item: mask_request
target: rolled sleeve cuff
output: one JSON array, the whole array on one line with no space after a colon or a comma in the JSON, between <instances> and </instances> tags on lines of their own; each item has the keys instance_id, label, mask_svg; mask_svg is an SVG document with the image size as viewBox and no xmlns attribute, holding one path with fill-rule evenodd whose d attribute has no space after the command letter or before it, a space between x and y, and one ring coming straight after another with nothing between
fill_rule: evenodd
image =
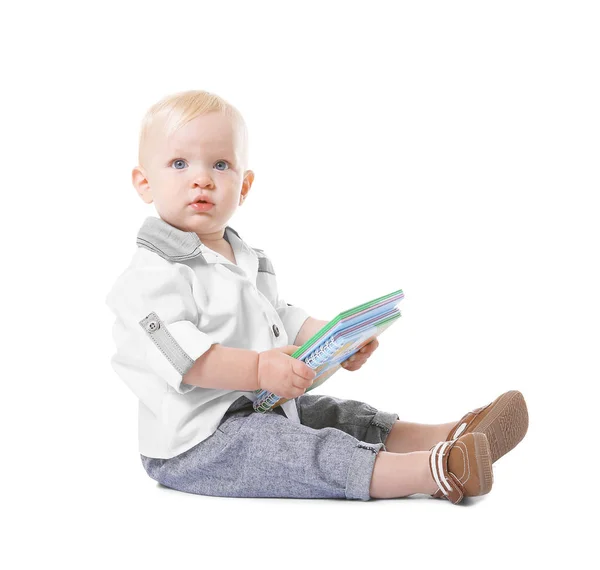
<instances>
[{"instance_id":1,"label":"rolled sleeve cuff","mask_svg":"<svg viewBox=\"0 0 600 570\"><path fill-rule=\"evenodd\" d=\"M290 305L286 305L286 306L277 310L278 314L284 325L288 337L288 341L290 344L294 344L297 336L304 323L309 317L310 315L302 308Z\"/></svg>"},{"instance_id":2,"label":"rolled sleeve cuff","mask_svg":"<svg viewBox=\"0 0 600 570\"><path fill-rule=\"evenodd\" d=\"M150 366L177 392L182 394L194 390L195 386L182 383L183 377L193 365L196 359L209 350L213 343L210 337L201 331L190 321L178 321L167 325L159 319L154 312L143 319L140 323L152 341L147 353Z\"/></svg>"}]
</instances>

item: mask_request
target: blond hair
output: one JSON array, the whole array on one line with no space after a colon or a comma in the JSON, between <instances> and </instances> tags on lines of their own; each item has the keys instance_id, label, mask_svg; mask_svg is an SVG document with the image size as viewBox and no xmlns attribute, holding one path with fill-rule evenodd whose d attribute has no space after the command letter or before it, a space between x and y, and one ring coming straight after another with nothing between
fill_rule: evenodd
<instances>
[{"instance_id":1,"label":"blond hair","mask_svg":"<svg viewBox=\"0 0 600 570\"><path fill-rule=\"evenodd\" d=\"M220 96L203 90L190 90L176 93L166 96L148 109L142 120L139 138L138 160L140 166L145 167L149 161L149 143L155 130L160 130L161 136L169 137L186 124L199 116L214 112L219 112L232 119L238 128L241 136L242 154L242 166L246 169L248 158L248 134L246 124L239 110Z\"/></svg>"}]
</instances>

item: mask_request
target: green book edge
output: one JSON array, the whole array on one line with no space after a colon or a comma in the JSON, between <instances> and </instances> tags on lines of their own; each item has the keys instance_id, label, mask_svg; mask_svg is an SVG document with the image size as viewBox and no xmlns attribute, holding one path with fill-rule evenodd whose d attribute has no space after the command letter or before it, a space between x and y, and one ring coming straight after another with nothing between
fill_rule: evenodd
<instances>
[{"instance_id":1,"label":"green book edge","mask_svg":"<svg viewBox=\"0 0 600 570\"><path fill-rule=\"evenodd\" d=\"M305 351L317 340L333 329L341 320L347 317L359 312L384 300L404 292L400 289L362 304L353 308L347 310L339 314L326 325L323 327L308 340L296 351L291 355L294 359L300 356Z\"/></svg>"}]
</instances>

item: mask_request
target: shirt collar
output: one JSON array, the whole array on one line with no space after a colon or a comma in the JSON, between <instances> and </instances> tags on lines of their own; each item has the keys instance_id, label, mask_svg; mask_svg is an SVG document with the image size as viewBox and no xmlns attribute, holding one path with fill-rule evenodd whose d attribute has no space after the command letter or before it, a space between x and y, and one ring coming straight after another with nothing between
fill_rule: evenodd
<instances>
[{"instance_id":1,"label":"shirt collar","mask_svg":"<svg viewBox=\"0 0 600 570\"><path fill-rule=\"evenodd\" d=\"M136 242L138 247L143 247L170 261L180 262L200 257L206 263L220 263L225 265L233 271L243 271L255 284L259 264L257 252L246 244L235 230L229 226L225 227L224 238L230 243L235 255L237 265L232 263L203 244L196 233L183 231L165 222L162 218L148 217L144 221L138 233Z\"/></svg>"}]
</instances>

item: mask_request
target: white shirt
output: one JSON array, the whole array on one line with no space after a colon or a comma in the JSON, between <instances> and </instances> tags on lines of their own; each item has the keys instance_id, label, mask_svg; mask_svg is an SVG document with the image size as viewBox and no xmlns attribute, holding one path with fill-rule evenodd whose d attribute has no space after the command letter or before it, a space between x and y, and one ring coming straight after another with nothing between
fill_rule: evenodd
<instances>
[{"instance_id":1,"label":"white shirt","mask_svg":"<svg viewBox=\"0 0 600 570\"><path fill-rule=\"evenodd\" d=\"M298 332L309 315L303 309L288 304L278 296L276 279L271 262L262 250L249 247L234 229L227 225L224 236L233 249L237 265L203 244L196 233L181 231L159 218L149 217L144 222L137 236L138 247L128 267L117 279L105 301L116 317L112 332L117 350L111 360L112 367L139 399L139 450L142 455L155 458L170 458L187 450L212 435L231 403L243 395L255 402L257 396L252 392L198 387L182 383L183 377L195 361L215 343L260 352L294 343ZM299 423L294 399L282 405L288 419Z\"/></svg>"}]
</instances>

